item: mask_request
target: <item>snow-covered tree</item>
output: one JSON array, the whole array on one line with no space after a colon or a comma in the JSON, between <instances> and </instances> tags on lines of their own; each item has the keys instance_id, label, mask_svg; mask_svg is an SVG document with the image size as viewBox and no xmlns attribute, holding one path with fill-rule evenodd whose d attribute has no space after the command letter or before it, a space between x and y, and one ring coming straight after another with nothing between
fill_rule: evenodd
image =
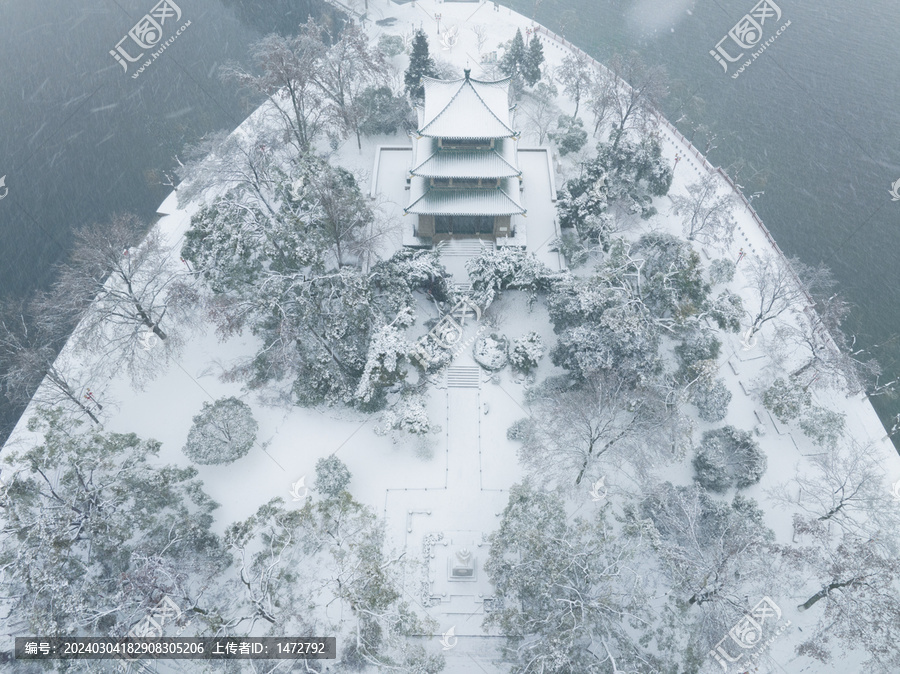
<instances>
[{"instance_id":1,"label":"snow-covered tree","mask_svg":"<svg viewBox=\"0 0 900 674\"><path fill-rule=\"evenodd\" d=\"M364 112L360 120L359 127L360 132L367 136L383 134L395 134L399 129L403 131L412 130L415 125L414 115L407 99L403 96L395 96L388 86L370 87L360 93L358 100L358 105Z\"/></svg>"},{"instance_id":2,"label":"snow-covered tree","mask_svg":"<svg viewBox=\"0 0 900 674\"><path fill-rule=\"evenodd\" d=\"M167 595L186 612L205 607L204 588L215 581L225 564L218 539L210 530L215 504L203 491L195 469L157 464L160 443L128 434L85 431L66 421L60 410L52 410L30 420L30 430L42 432L44 437L24 449L5 453L4 487L0 493L3 521L0 530L0 579L3 585L5 623L17 632L57 636L121 636L146 615L148 610Z\"/></svg>"},{"instance_id":3,"label":"snow-covered tree","mask_svg":"<svg viewBox=\"0 0 900 674\"><path fill-rule=\"evenodd\" d=\"M799 385L795 380L778 377L764 393L762 400L765 407L775 415L778 420L784 423L799 417L803 411L812 404L812 397L807 389Z\"/></svg>"},{"instance_id":4,"label":"snow-covered tree","mask_svg":"<svg viewBox=\"0 0 900 674\"><path fill-rule=\"evenodd\" d=\"M897 558L897 544L895 530L860 536L842 531L835 535L822 518L796 516L794 523L796 532L811 541L808 545L780 547L785 560L808 577L812 574L815 584L810 597L796 608L801 611L810 611L816 620L815 627L804 631L805 640L797 648L798 653L826 663L851 651L861 651L869 657L862 665L862 671L885 674L895 671L900 649L900 562ZM884 538L894 538L888 546Z\"/></svg>"},{"instance_id":5,"label":"snow-covered tree","mask_svg":"<svg viewBox=\"0 0 900 674\"><path fill-rule=\"evenodd\" d=\"M800 269L812 269L795 260L789 262L770 253L750 260L749 273L751 285L758 297L758 303L751 312L752 323L748 339L766 323L775 319L787 311L799 309L808 304L806 291L810 286L802 283L791 267ZM814 286L817 281L814 277L809 283Z\"/></svg>"},{"instance_id":6,"label":"snow-covered tree","mask_svg":"<svg viewBox=\"0 0 900 674\"><path fill-rule=\"evenodd\" d=\"M532 91L526 92L516 109L521 111L535 132L539 144L543 144L548 134L551 124L559 117L559 109L556 103L558 93L554 85L539 81Z\"/></svg>"},{"instance_id":7,"label":"snow-covered tree","mask_svg":"<svg viewBox=\"0 0 900 674\"><path fill-rule=\"evenodd\" d=\"M564 156L571 153L575 153L582 149L587 141L587 133L584 129L583 121L578 117L563 115L559 115L557 122L557 131L548 133L548 138L556 143L560 155Z\"/></svg>"},{"instance_id":8,"label":"snow-covered tree","mask_svg":"<svg viewBox=\"0 0 900 674\"><path fill-rule=\"evenodd\" d=\"M566 274L555 279L547 299L548 308L558 340L550 355L554 364L569 370L580 378L587 378L599 372L616 371L622 376L637 382L645 381L659 372L659 328L645 305L640 302L633 301L629 290L608 282L610 276L600 275L590 279L582 279Z\"/></svg>"},{"instance_id":9,"label":"snow-covered tree","mask_svg":"<svg viewBox=\"0 0 900 674\"><path fill-rule=\"evenodd\" d=\"M745 314L741 296L726 290L714 298L709 297L703 305L702 309L718 326L721 331L739 332L741 328L741 319Z\"/></svg>"},{"instance_id":10,"label":"snow-covered tree","mask_svg":"<svg viewBox=\"0 0 900 674\"><path fill-rule=\"evenodd\" d=\"M393 35L383 34L379 36L377 45L379 50L388 58L393 58L405 52L404 42L402 37L398 35Z\"/></svg>"},{"instance_id":11,"label":"snow-covered tree","mask_svg":"<svg viewBox=\"0 0 900 674\"><path fill-rule=\"evenodd\" d=\"M657 213L651 198L666 195L672 182L672 169L662 157L659 141L649 138L637 143L624 141L618 145L600 143L596 158L585 163L579 178L569 180L559 193L558 210L560 226L564 228L577 228L582 237L606 247L616 223L599 217L606 214L636 214L646 219ZM591 220L601 218L596 223Z\"/></svg>"},{"instance_id":12,"label":"snow-covered tree","mask_svg":"<svg viewBox=\"0 0 900 674\"><path fill-rule=\"evenodd\" d=\"M721 377L711 382L698 382L691 392L691 400L697 408L699 417L703 420L709 422L717 422L725 419L733 395Z\"/></svg>"},{"instance_id":13,"label":"snow-covered tree","mask_svg":"<svg viewBox=\"0 0 900 674\"><path fill-rule=\"evenodd\" d=\"M900 552L900 538L896 534L900 529L900 511L886 482L883 468L874 447L860 444L849 438L845 438L835 445L807 457L808 467L797 466L796 474L788 481L771 490L770 495L784 507L793 510L799 508L801 513L796 521L801 528L814 521L827 525L833 524L843 533L863 538L879 538L883 544Z\"/></svg>"},{"instance_id":14,"label":"snow-covered tree","mask_svg":"<svg viewBox=\"0 0 900 674\"><path fill-rule=\"evenodd\" d=\"M251 46L252 71L235 64L230 64L222 68L222 78L235 82L249 91L269 97L286 132L286 136L301 154L305 154L326 129L333 124L333 112L325 103L322 92L315 82L315 72L322 60L326 49L322 39L322 29L312 19L302 26L296 35L287 37L272 33Z\"/></svg>"},{"instance_id":15,"label":"snow-covered tree","mask_svg":"<svg viewBox=\"0 0 900 674\"><path fill-rule=\"evenodd\" d=\"M331 455L318 460L315 467L315 477L314 488L328 498L337 498L347 487L351 479L351 475L346 465L337 456Z\"/></svg>"},{"instance_id":16,"label":"snow-covered tree","mask_svg":"<svg viewBox=\"0 0 900 674\"><path fill-rule=\"evenodd\" d=\"M466 268L472 284L473 300L477 305L485 309L506 289L529 290L533 299L538 291L546 286L546 281L552 272L535 255L516 248L505 247L493 250L485 250L478 256L467 260Z\"/></svg>"},{"instance_id":17,"label":"snow-covered tree","mask_svg":"<svg viewBox=\"0 0 900 674\"><path fill-rule=\"evenodd\" d=\"M370 43L367 33L355 23L345 23L337 38L328 40L328 44L311 75L327 106L332 109L339 128L346 134L355 134L361 150L360 124L370 112L361 98L362 92L371 86L383 86L387 79L387 64L382 53ZM315 34L316 27L309 27L310 19L305 28L301 25L301 33L304 29L311 34Z\"/></svg>"},{"instance_id":18,"label":"snow-covered tree","mask_svg":"<svg viewBox=\"0 0 900 674\"><path fill-rule=\"evenodd\" d=\"M722 284L730 283L734 277L736 266L735 262L726 258L717 258L710 262L708 270L710 285L714 286Z\"/></svg>"},{"instance_id":19,"label":"snow-covered tree","mask_svg":"<svg viewBox=\"0 0 900 674\"><path fill-rule=\"evenodd\" d=\"M520 89L525 80L526 61L528 57L528 53L524 41L521 30L517 29L516 33L510 42L506 43L503 57L501 58L499 66L504 75L512 78L515 84L515 88Z\"/></svg>"},{"instance_id":20,"label":"snow-covered tree","mask_svg":"<svg viewBox=\"0 0 900 674\"><path fill-rule=\"evenodd\" d=\"M688 240L698 240L704 243L727 245L731 243L737 223L733 216L733 210L737 204L737 198L727 185L724 193L720 193L720 188L723 184L716 174L709 174L696 183L688 185L686 195L670 195L673 204L672 213L683 216L683 231Z\"/></svg>"},{"instance_id":21,"label":"snow-covered tree","mask_svg":"<svg viewBox=\"0 0 900 674\"><path fill-rule=\"evenodd\" d=\"M538 362L543 356L546 350L541 336L535 330L530 332L515 340L510 353L510 363L514 369L527 373L537 367Z\"/></svg>"},{"instance_id":22,"label":"snow-covered tree","mask_svg":"<svg viewBox=\"0 0 900 674\"><path fill-rule=\"evenodd\" d=\"M651 390L634 390L627 381L612 373L593 377L575 386L561 378L549 379L528 394L529 417L518 421L508 430L508 437L521 443L518 453L520 460L533 475L561 486L568 486L593 483L603 472L601 468L605 461L617 465L622 459L640 463L642 459L665 446L665 406Z\"/></svg>"},{"instance_id":23,"label":"snow-covered tree","mask_svg":"<svg viewBox=\"0 0 900 674\"><path fill-rule=\"evenodd\" d=\"M564 91L575 103L574 117L578 117L578 110L582 99L592 86L594 78L594 66L589 56L577 50L566 55L561 64L554 72L556 78L562 86Z\"/></svg>"},{"instance_id":24,"label":"snow-covered tree","mask_svg":"<svg viewBox=\"0 0 900 674\"><path fill-rule=\"evenodd\" d=\"M217 400L213 403L204 402L200 413L193 417L193 423L182 451L191 460L200 464L211 464L230 463L246 455L255 442L258 429L258 425L249 406L237 398L229 397Z\"/></svg>"},{"instance_id":25,"label":"snow-covered tree","mask_svg":"<svg viewBox=\"0 0 900 674\"><path fill-rule=\"evenodd\" d=\"M529 40L522 65L522 75L526 84L531 87L538 83L542 76L541 67L544 61L543 46L540 39L535 32Z\"/></svg>"},{"instance_id":26,"label":"snow-covered tree","mask_svg":"<svg viewBox=\"0 0 900 674\"><path fill-rule=\"evenodd\" d=\"M338 660L345 669L357 670L370 666L382 671L393 671L405 674L436 674L443 666L443 657L427 655L421 647L409 645L407 637L435 627L428 621L421 621L403 600L402 579L407 565L400 556L392 559L385 549L384 526L369 509L353 500L345 490L321 500L309 499L300 510L287 510L280 498L272 499L247 520L233 524L226 531L224 539L237 567L238 577L223 586L217 596L217 612L213 618L221 635L316 633L324 630L338 636ZM328 621L322 608L330 605L329 614L341 617Z\"/></svg>"},{"instance_id":27,"label":"snow-covered tree","mask_svg":"<svg viewBox=\"0 0 900 674\"><path fill-rule=\"evenodd\" d=\"M101 382L102 373L86 359L75 359L69 353L58 354L59 346L65 339L65 325L34 313L37 306L49 308L49 304L43 301L29 303L19 302L0 303L0 388L10 403L24 407L33 400L38 405L48 407L61 406L72 412L89 417L92 422L99 424L98 413L102 404L92 400L94 395L87 386L93 381Z\"/></svg>"},{"instance_id":28,"label":"snow-covered tree","mask_svg":"<svg viewBox=\"0 0 900 674\"><path fill-rule=\"evenodd\" d=\"M704 433L702 441L693 461L695 472L695 478L700 485L712 491L722 492L731 487L744 488L759 482L767 467L767 459L750 433L736 429L730 425Z\"/></svg>"},{"instance_id":29,"label":"snow-covered tree","mask_svg":"<svg viewBox=\"0 0 900 674\"><path fill-rule=\"evenodd\" d=\"M695 329L685 334L681 343L675 346L675 353L679 362L679 367L675 377L687 386L699 379L708 379L708 365L711 361L714 365L719 356L721 348L721 342L712 330Z\"/></svg>"},{"instance_id":30,"label":"snow-covered tree","mask_svg":"<svg viewBox=\"0 0 900 674\"><path fill-rule=\"evenodd\" d=\"M354 396L364 403L373 403L373 398L383 394L384 389L401 381L405 375L405 368L412 346L399 329L390 324L375 331L369 345L366 362Z\"/></svg>"},{"instance_id":31,"label":"snow-covered tree","mask_svg":"<svg viewBox=\"0 0 900 674\"><path fill-rule=\"evenodd\" d=\"M838 442L844 432L845 422L845 414L812 404L801 413L799 424L803 432L816 444L820 446L832 446Z\"/></svg>"},{"instance_id":32,"label":"snow-covered tree","mask_svg":"<svg viewBox=\"0 0 900 674\"><path fill-rule=\"evenodd\" d=\"M773 582L780 569L771 547L775 535L763 524L763 514L755 501L736 495L731 503L715 500L699 485L684 487L663 483L649 490L637 508L626 509L626 532L650 539L658 564L668 580L671 598L663 613L669 617L662 625L660 638L671 650L685 654L685 659L692 653L707 653L750 608L747 597L772 596Z\"/></svg>"},{"instance_id":33,"label":"snow-covered tree","mask_svg":"<svg viewBox=\"0 0 900 674\"><path fill-rule=\"evenodd\" d=\"M433 431L436 427L431 424L427 414L425 397L421 393L409 392L402 396L400 400L395 406L384 411L381 416L381 424L375 430L376 434L383 435L390 435L395 443L405 434L409 436L423 436Z\"/></svg>"},{"instance_id":34,"label":"snow-covered tree","mask_svg":"<svg viewBox=\"0 0 900 674\"><path fill-rule=\"evenodd\" d=\"M165 358L180 346L184 335L171 331L178 314L183 329L193 313L174 301L173 288L185 273L175 265L174 255L157 228L150 228L134 215L119 214L107 221L87 227L77 232L69 259L59 270L57 280L48 294L41 296L43 305L38 310L45 319L70 325L80 322L71 342L80 352L89 353L95 362L106 361L112 367L124 367L137 384L151 377L159 370L159 356Z\"/></svg>"},{"instance_id":35,"label":"snow-covered tree","mask_svg":"<svg viewBox=\"0 0 900 674\"><path fill-rule=\"evenodd\" d=\"M503 335L495 332L487 334L479 334L476 338L473 345L473 358L481 367L489 371L497 371L503 369L509 361L509 340Z\"/></svg>"},{"instance_id":36,"label":"snow-covered tree","mask_svg":"<svg viewBox=\"0 0 900 674\"><path fill-rule=\"evenodd\" d=\"M601 674L614 671L645 671L648 661L630 630L646 628L649 621L646 590L636 570L641 548L634 541L617 538L601 513L591 518L570 519L560 497L527 483L513 486L498 529L489 538L490 550L485 570L503 607L485 617L485 628L497 628L508 636L504 660L519 674L543 672L547 674Z\"/></svg>"},{"instance_id":37,"label":"snow-covered tree","mask_svg":"<svg viewBox=\"0 0 900 674\"><path fill-rule=\"evenodd\" d=\"M830 293L833 283L828 272L822 271L826 275L824 286L814 291L813 298L815 306L796 314L796 324L779 325L779 335L786 343L796 346L802 357L802 364L791 372L791 377L804 377L820 387L832 387L845 390L849 395L857 395L875 382L882 371L879 364L861 349L854 351L856 338L848 338L841 326L850 308L838 293Z\"/></svg>"},{"instance_id":38,"label":"snow-covered tree","mask_svg":"<svg viewBox=\"0 0 900 674\"><path fill-rule=\"evenodd\" d=\"M607 65L612 77L607 80L605 90L602 95L606 98L614 128L611 135L614 149L625 140L626 132L631 129L643 133L656 127L657 121L657 111L662 100L668 95L667 77L664 69L659 66L648 66L635 51L624 55L616 54L609 61Z\"/></svg>"},{"instance_id":39,"label":"snow-covered tree","mask_svg":"<svg viewBox=\"0 0 900 674\"><path fill-rule=\"evenodd\" d=\"M430 56L427 35L419 28L413 38L409 65L405 73L404 80L407 94L412 99L421 101L424 97L424 87L422 83L422 77L437 77L435 60Z\"/></svg>"}]
</instances>

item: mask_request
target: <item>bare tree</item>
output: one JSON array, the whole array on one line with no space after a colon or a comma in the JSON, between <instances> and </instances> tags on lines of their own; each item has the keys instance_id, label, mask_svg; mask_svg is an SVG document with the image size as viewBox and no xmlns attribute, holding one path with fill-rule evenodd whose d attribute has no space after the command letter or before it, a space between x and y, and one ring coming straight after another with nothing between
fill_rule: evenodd
<instances>
[{"instance_id":1,"label":"bare tree","mask_svg":"<svg viewBox=\"0 0 900 674\"><path fill-rule=\"evenodd\" d=\"M613 146L617 147L627 129L646 130L656 125L656 111L660 102L668 94L667 78L663 67L646 65L635 51L625 55L614 55L608 64L612 76L607 83L605 95L610 105L612 121L615 125Z\"/></svg>"},{"instance_id":2,"label":"bare tree","mask_svg":"<svg viewBox=\"0 0 900 674\"><path fill-rule=\"evenodd\" d=\"M619 375L612 373L595 375L579 387L566 387L556 380L545 382L533 395L530 404L532 415L517 422L509 430L508 437L521 441L519 456L523 463L536 475L555 480L560 484L580 485L585 478L593 480L599 477L599 464L611 455L621 456L626 447L643 455L660 447L660 429L664 427L664 404L649 392L635 392Z\"/></svg>"},{"instance_id":3,"label":"bare tree","mask_svg":"<svg viewBox=\"0 0 900 674\"><path fill-rule=\"evenodd\" d=\"M26 405L32 400L42 406L52 407L63 406L77 413L86 415L96 424L100 423L97 414L103 408L87 385L98 378L97 372L90 369L87 362L75 363L69 355L58 353L67 335L48 333L47 329L55 323L33 316L29 310L37 305L48 306L43 302L33 303L28 309L21 302L4 304L0 309L0 384L8 400L15 405Z\"/></svg>"},{"instance_id":4,"label":"bare tree","mask_svg":"<svg viewBox=\"0 0 900 674\"><path fill-rule=\"evenodd\" d=\"M575 110L572 116L577 117L581 99L591 88L594 78L594 72L592 60L585 54L579 51L574 51L565 57L562 63L555 71L556 78L562 86L564 91L575 101Z\"/></svg>"},{"instance_id":5,"label":"bare tree","mask_svg":"<svg viewBox=\"0 0 900 674\"><path fill-rule=\"evenodd\" d=\"M179 335L170 334L168 325L175 321L169 310L187 321L192 313L174 300L178 278L184 275L174 262L171 251L156 228L150 229L134 215L120 214L106 222L87 227L76 233L74 246L69 259L61 268L57 281L38 309L46 321L79 323L73 335L74 346L99 361L125 364L135 382L151 374L155 361L150 352L169 354L180 345Z\"/></svg>"},{"instance_id":6,"label":"bare tree","mask_svg":"<svg viewBox=\"0 0 900 674\"><path fill-rule=\"evenodd\" d=\"M532 92L524 92L524 100L516 109L520 108L523 114L537 133L539 144L543 144L551 126L559 117L559 109L555 102L558 92L552 84L549 85L543 82L539 82Z\"/></svg>"},{"instance_id":7,"label":"bare tree","mask_svg":"<svg viewBox=\"0 0 900 674\"><path fill-rule=\"evenodd\" d=\"M755 315L751 314L753 322L747 336L748 341L766 323L777 318L788 310L800 308L802 302L805 298L805 292L786 260L771 254L765 254L750 261L749 277L752 286L759 298L755 311Z\"/></svg>"},{"instance_id":8,"label":"bare tree","mask_svg":"<svg viewBox=\"0 0 900 674\"><path fill-rule=\"evenodd\" d=\"M762 512L755 502L738 495L729 503L714 499L700 486L682 487L663 482L650 489L638 507L625 513L633 523L627 531L640 533L651 541L662 571L668 577L675 605L679 607L686 622L675 629L674 640L689 639L700 652L721 639L749 608L748 597L770 595L775 558L769 551L774 535L764 526Z\"/></svg>"},{"instance_id":9,"label":"bare tree","mask_svg":"<svg viewBox=\"0 0 900 674\"><path fill-rule=\"evenodd\" d=\"M476 43L479 55L481 55L485 44L488 38L488 32L487 27L483 24L476 24L471 29L475 35L476 39Z\"/></svg>"},{"instance_id":10,"label":"bare tree","mask_svg":"<svg viewBox=\"0 0 900 674\"><path fill-rule=\"evenodd\" d=\"M384 84L387 79L387 64L381 51L370 45L368 36L356 24L346 24L339 39L326 49L312 74L313 81L318 88L324 100L331 105L341 128L346 133L355 133L361 150L360 123L367 111L358 104L358 96L366 87ZM301 31L322 41L322 30L310 19Z\"/></svg>"},{"instance_id":11,"label":"bare tree","mask_svg":"<svg viewBox=\"0 0 900 674\"><path fill-rule=\"evenodd\" d=\"M897 558L896 535L894 531L881 531L871 536L842 533L835 535L821 518L795 516L795 532L811 538L813 544L802 547L782 547L782 554L794 567L813 573L819 589L797 607L799 611L821 610L818 621L806 640L798 647L797 652L828 663L833 657L832 639L839 642L841 651L862 650L870 657L863 665L863 671L885 674L896 671L896 663L900 654L900 596L897 589L900 584L900 562ZM894 539L887 545L886 539Z\"/></svg>"},{"instance_id":12,"label":"bare tree","mask_svg":"<svg viewBox=\"0 0 900 674\"><path fill-rule=\"evenodd\" d=\"M732 213L737 203L737 198L729 188L723 193L719 193L721 183L715 174L709 174L696 183L687 186L687 195L671 195L673 205L672 212L677 215L683 215L683 231L688 240L699 240L704 243L729 244L733 239L734 231L737 225Z\"/></svg>"},{"instance_id":13,"label":"bare tree","mask_svg":"<svg viewBox=\"0 0 900 674\"><path fill-rule=\"evenodd\" d=\"M221 69L222 78L235 82L253 93L269 97L283 122L288 137L301 153L306 153L316 139L328 124L330 111L324 103L321 92L315 81L315 72L323 59L325 48L322 38L322 29L311 21L300 27L299 33L292 37L285 37L275 34L268 35L251 47L251 60L254 66L262 74L255 74L236 64L228 64Z\"/></svg>"},{"instance_id":14,"label":"bare tree","mask_svg":"<svg viewBox=\"0 0 900 674\"><path fill-rule=\"evenodd\" d=\"M900 511L885 482L883 467L877 458L874 446L862 446L851 438L844 437L840 443L824 452L809 457L810 470L803 471L798 466L796 476L788 482L780 485L769 492L773 499L786 508L798 508L803 514L795 521L802 530L808 521L819 522L826 526L832 524L842 533L862 538L879 537L882 532L895 532L900 530ZM883 543L897 546L896 537L888 537Z\"/></svg>"},{"instance_id":15,"label":"bare tree","mask_svg":"<svg viewBox=\"0 0 900 674\"><path fill-rule=\"evenodd\" d=\"M594 116L594 126L593 135L596 136L602 125L612 116L613 103L612 88L615 84L610 75L602 70L596 74L592 82L588 95L587 105Z\"/></svg>"},{"instance_id":16,"label":"bare tree","mask_svg":"<svg viewBox=\"0 0 900 674\"><path fill-rule=\"evenodd\" d=\"M879 364L872 358L863 359L864 350L854 350L855 338L849 339L840 327L850 307L839 294L835 293L827 297L813 298L816 304L797 315L797 324L780 326L779 332L784 342L797 348L802 353L803 363L790 374L793 379L803 378L822 386L834 386L851 394L857 394L876 381L881 372Z\"/></svg>"}]
</instances>

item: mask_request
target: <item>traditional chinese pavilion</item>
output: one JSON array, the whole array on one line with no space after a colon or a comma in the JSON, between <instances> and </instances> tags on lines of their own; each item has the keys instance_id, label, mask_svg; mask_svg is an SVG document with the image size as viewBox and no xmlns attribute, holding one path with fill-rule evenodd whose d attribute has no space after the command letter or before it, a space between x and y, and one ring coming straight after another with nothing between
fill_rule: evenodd
<instances>
[{"instance_id":1,"label":"traditional chinese pavilion","mask_svg":"<svg viewBox=\"0 0 900 674\"><path fill-rule=\"evenodd\" d=\"M413 140L413 154L409 178L410 200L404 212L418 217L415 236L435 242L450 238L473 237L491 239L513 236L517 217L526 214L521 202L521 171L518 167L517 152L518 133L511 126L508 99L509 78L491 82L472 79L467 68L464 78L450 81L424 78L424 105L417 108L418 128Z\"/></svg>"}]
</instances>

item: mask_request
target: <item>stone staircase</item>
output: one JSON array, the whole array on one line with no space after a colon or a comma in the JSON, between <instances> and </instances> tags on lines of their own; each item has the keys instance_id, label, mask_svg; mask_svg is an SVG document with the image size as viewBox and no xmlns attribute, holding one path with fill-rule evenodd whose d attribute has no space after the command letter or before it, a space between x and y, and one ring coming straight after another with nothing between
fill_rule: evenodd
<instances>
[{"instance_id":1,"label":"stone staircase","mask_svg":"<svg viewBox=\"0 0 900 674\"><path fill-rule=\"evenodd\" d=\"M481 379L481 369L476 366L452 366L447 369L446 378L446 386L449 388L471 388L480 389Z\"/></svg>"},{"instance_id":2,"label":"stone staircase","mask_svg":"<svg viewBox=\"0 0 900 674\"><path fill-rule=\"evenodd\" d=\"M493 241L487 241L480 239L475 238L471 239L454 239L442 241L437 244L436 249L441 256L474 257L478 256L485 250L493 250L495 246Z\"/></svg>"}]
</instances>

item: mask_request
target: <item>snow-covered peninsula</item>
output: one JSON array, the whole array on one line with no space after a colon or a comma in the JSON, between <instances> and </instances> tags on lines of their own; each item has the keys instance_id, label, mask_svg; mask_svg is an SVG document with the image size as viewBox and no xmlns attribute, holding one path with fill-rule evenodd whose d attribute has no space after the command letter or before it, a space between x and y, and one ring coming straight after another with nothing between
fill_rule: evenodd
<instances>
[{"instance_id":1,"label":"snow-covered peninsula","mask_svg":"<svg viewBox=\"0 0 900 674\"><path fill-rule=\"evenodd\" d=\"M131 634L165 601L177 614L153 636L336 636L336 659L238 661L235 671L428 672L891 672L900 658L900 459L866 394L872 363L857 362L839 327L845 309L827 271L787 260L743 194L656 111L664 74L625 54L605 66L531 20L493 2L355 1L337 5L355 18L333 42L311 22L296 37L267 37L229 76L267 100L239 128L195 151L146 240L129 242L141 223L127 217L82 234L63 280L46 301L81 321L57 360L34 348L22 366L50 368L44 383L3 449L0 557L7 636L111 636ZM215 660L158 661L159 671L224 671Z\"/></svg>"}]
</instances>

